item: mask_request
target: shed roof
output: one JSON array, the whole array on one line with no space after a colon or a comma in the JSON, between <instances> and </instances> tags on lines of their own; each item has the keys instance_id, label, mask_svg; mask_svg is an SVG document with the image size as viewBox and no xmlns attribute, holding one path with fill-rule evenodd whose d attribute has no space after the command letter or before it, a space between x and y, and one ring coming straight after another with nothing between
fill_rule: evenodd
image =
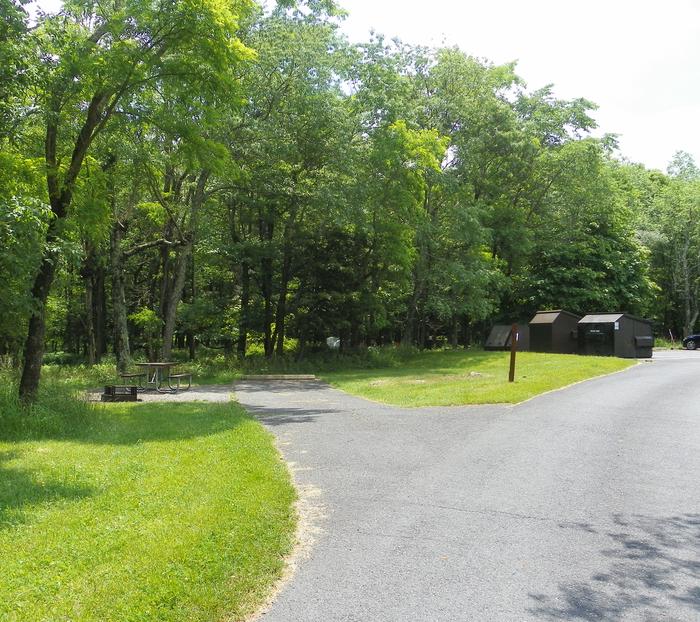
<instances>
[{"instance_id":1,"label":"shed roof","mask_svg":"<svg viewBox=\"0 0 700 622\"><path fill-rule=\"evenodd\" d=\"M589 314L583 317L578 323L610 323L618 321L624 317L640 322L646 323L651 325L652 323L650 320L622 312L609 312L605 313L601 313Z\"/></svg>"},{"instance_id":2,"label":"shed roof","mask_svg":"<svg viewBox=\"0 0 700 622\"><path fill-rule=\"evenodd\" d=\"M626 314L622 313L603 313L601 314L589 314L583 317L578 323L610 323L618 321Z\"/></svg>"},{"instance_id":3,"label":"shed roof","mask_svg":"<svg viewBox=\"0 0 700 622\"><path fill-rule=\"evenodd\" d=\"M554 322L559 316L563 314L579 320L580 316L565 310L548 310L546 311L538 311L529 323L532 324L549 324Z\"/></svg>"}]
</instances>

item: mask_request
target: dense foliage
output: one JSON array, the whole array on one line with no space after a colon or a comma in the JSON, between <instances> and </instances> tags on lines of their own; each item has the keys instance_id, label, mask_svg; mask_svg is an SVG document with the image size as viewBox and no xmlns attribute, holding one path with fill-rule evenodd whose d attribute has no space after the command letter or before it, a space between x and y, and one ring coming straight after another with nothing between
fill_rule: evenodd
<instances>
[{"instance_id":1,"label":"dense foliage","mask_svg":"<svg viewBox=\"0 0 700 622\"><path fill-rule=\"evenodd\" d=\"M525 319L539 307L563 307L577 312L620 310L653 317L661 331L688 332L696 326L700 310L700 175L690 156L679 153L665 174L615 158L614 137L594 138L593 104L585 99L559 100L550 87L530 92L512 64L497 66L450 48L416 48L376 37L362 45L351 45L337 30L343 13L332 1L282 2L266 10L247 0L125 0L119 3L67 0L59 15L41 17L31 30L19 0L1 0L0 62L0 354L25 364L20 392L30 399L38 386L41 358L46 347L95 362L112 349L121 368L138 349L153 357L170 357L172 347L188 347L194 358L198 342L244 356L254 348L271 357L293 344L299 356L337 335L343 348L399 341L421 347L441 342L464 344L478 340L491 322Z\"/></svg>"}]
</instances>

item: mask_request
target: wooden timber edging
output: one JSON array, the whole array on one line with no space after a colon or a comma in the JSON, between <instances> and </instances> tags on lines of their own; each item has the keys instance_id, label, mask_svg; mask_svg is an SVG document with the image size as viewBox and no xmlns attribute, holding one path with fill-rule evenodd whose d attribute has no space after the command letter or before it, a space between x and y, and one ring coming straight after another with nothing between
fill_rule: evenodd
<instances>
[{"instance_id":1,"label":"wooden timber edging","mask_svg":"<svg viewBox=\"0 0 700 622\"><path fill-rule=\"evenodd\" d=\"M241 377L241 380L258 380L281 381L279 380L288 381L311 380L317 380L317 376L310 374L299 374L293 375L289 374L269 374L267 375L245 375Z\"/></svg>"}]
</instances>

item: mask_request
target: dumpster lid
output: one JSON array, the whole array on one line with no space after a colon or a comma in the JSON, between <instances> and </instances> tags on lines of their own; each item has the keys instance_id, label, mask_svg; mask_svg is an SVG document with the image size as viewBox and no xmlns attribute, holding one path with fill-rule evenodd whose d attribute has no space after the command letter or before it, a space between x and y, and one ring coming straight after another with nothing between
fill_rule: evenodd
<instances>
[{"instance_id":1,"label":"dumpster lid","mask_svg":"<svg viewBox=\"0 0 700 622\"><path fill-rule=\"evenodd\" d=\"M565 310L548 310L538 311L529 323L532 324L552 324L559 316L564 315L574 318L578 321L580 316Z\"/></svg>"},{"instance_id":2,"label":"dumpster lid","mask_svg":"<svg viewBox=\"0 0 700 622\"><path fill-rule=\"evenodd\" d=\"M623 313L604 313L600 314L593 314L585 315L580 321L580 323L610 323L621 320L619 319L626 315Z\"/></svg>"},{"instance_id":3,"label":"dumpster lid","mask_svg":"<svg viewBox=\"0 0 700 622\"><path fill-rule=\"evenodd\" d=\"M652 323L650 320L629 314L625 312L604 312L600 313L595 313L586 315L578 322L583 324L588 323L610 323L618 321L624 317L640 322L651 325Z\"/></svg>"}]
</instances>

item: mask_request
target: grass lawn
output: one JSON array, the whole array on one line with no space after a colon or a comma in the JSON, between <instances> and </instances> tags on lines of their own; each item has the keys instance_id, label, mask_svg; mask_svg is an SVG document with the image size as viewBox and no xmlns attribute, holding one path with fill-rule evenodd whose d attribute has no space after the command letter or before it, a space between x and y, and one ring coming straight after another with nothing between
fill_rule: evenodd
<instances>
[{"instance_id":1,"label":"grass lawn","mask_svg":"<svg viewBox=\"0 0 700 622\"><path fill-rule=\"evenodd\" d=\"M458 405L496 403L516 403L546 391L562 387L578 381L624 369L635 364L634 360L605 357L592 357L524 352L517 354L516 379L514 383L508 383L509 352L464 351L429 351L406 357L399 363L390 367L322 373L323 379L344 391L376 401L408 407Z\"/></svg>"},{"instance_id":2,"label":"grass lawn","mask_svg":"<svg viewBox=\"0 0 700 622\"><path fill-rule=\"evenodd\" d=\"M294 490L269 434L235 404L113 404L95 407L48 396L32 415L33 422L26 427L19 417L2 412L12 401L0 399L0 621L189 621L239 619L259 606L283 568L283 558L292 548L295 528ZM52 406L51 398L68 412L60 412Z\"/></svg>"}]
</instances>

